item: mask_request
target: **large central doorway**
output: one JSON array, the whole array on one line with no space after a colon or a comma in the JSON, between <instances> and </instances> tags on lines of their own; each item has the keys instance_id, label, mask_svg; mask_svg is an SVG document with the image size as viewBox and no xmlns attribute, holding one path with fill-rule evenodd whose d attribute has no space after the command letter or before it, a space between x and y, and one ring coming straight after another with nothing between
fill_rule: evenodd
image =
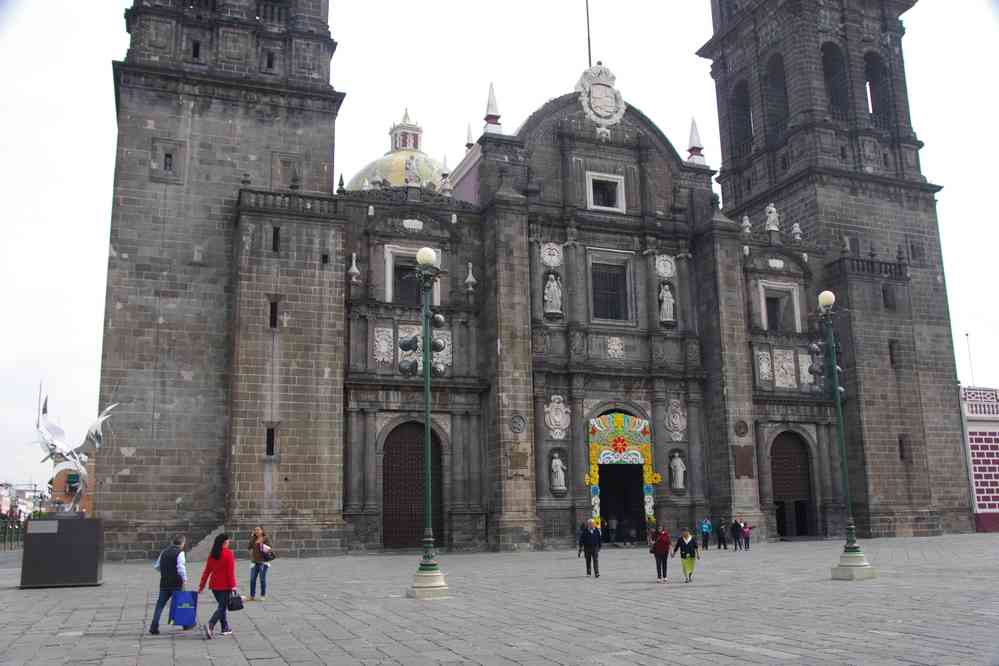
<instances>
[{"instance_id":1,"label":"large central doorway","mask_svg":"<svg viewBox=\"0 0 999 666\"><path fill-rule=\"evenodd\" d=\"M645 537L645 525L642 465L636 464L601 464L599 468L599 480L604 539L608 541L619 542L643 541Z\"/></svg>"},{"instance_id":2,"label":"large central doorway","mask_svg":"<svg viewBox=\"0 0 999 666\"><path fill-rule=\"evenodd\" d=\"M775 438L771 452L771 464L777 533L782 537L796 537L812 535L812 519L814 513L808 446L798 434L791 432L783 432Z\"/></svg>"},{"instance_id":3,"label":"large central doorway","mask_svg":"<svg viewBox=\"0 0 999 666\"><path fill-rule=\"evenodd\" d=\"M383 544L385 548L420 547L424 529L424 498L425 476L424 453L424 424L409 422L400 425L391 432L385 441L383 461ZM442 498L441 449L436 434L432 434L432 519L436 545L443 544L443 505Z\"/></svg>"}]
</instances>

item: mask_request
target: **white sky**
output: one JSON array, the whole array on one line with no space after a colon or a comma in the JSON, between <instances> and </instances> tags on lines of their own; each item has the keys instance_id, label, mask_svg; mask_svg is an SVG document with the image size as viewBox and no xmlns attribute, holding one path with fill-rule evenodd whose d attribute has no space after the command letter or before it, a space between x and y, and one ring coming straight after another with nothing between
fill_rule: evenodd
<instances>
[{"instance_id":1,"label":"white sky","mask_svg":"<svg viewBox=\"0 0 999 666\"><path fill-rule=\"evenodd\" d=\"M122 15L130 0L0 0L0 220L0 284L8 285L0 325L0 481L45 483L51 468L32 444L38 382L43 380L53 416L76 439L96 414L116 133L111 60L124 58L128 40ZM332 84L348 94L337 124L336 168L345 178L388 149L387 130L405 108L423 125L425 150L453 166L462 158L467 122L479 136L489 81L494 82L505 129L512 132L525 117L548 99L570 91L587 62L583 0L427 0L334 0L330 27L339 47L332 63ZM999 62L997 8L988 0L923 0L905 16L907 32L904 42L913 124L926 146L920 155L924 172L931 181L944 186L938 205L960 381L972 384L965 333L970 332L976 384L999 387L999 307L981 300L995 285L999 228L993 200L999 144L994 119L999 102L993 69ZM696 115L710 165L720 166L714 87L707 62L693 55L712 33L708 0L591 0L593 55L611 68L626 99L659 125L681 153L686 147L690 117Z\"/></svg>"}]
</instances>

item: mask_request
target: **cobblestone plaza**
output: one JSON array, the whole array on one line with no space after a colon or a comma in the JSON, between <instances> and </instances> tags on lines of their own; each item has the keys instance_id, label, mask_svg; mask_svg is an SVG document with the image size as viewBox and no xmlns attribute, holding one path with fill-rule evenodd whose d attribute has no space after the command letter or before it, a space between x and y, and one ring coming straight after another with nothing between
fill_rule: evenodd
<instances>
[{"instance_id":1,"label":"cobblestone plaza","mask_svg":"<svg viewBox=\"0 0 999 666\"><path fill-rule=\"evenodd\" d=\"M999 665L996 598L999 591L999 535L978 534L931 538L874 539L862 543L881 576L873 581L846 583L829 580L829 567L835 563L841 544L835 540L758 544L747 553L711 550L701 561L691 585L682 584L677 560L671 560L670 585L655 585L653 560L644 549L604 548L600 580L588 579L574 550L444 555L443 563L453 597L435 602L419 602L404 598L418 560L417 554L278 560L270 573L268 599L233 615L234 636L211 641L166 626L159 637L146 634L158 579L147 563L107 564L103 587L18 591L19 553L0 557L0 664L273 664L842 664ZM236 570L244 594L248 575L245 561ZM206 619L211 608L203 598L198 619ZM200 575L202 563L190 564L192 579Z\"/></svg>"}]
</instances>

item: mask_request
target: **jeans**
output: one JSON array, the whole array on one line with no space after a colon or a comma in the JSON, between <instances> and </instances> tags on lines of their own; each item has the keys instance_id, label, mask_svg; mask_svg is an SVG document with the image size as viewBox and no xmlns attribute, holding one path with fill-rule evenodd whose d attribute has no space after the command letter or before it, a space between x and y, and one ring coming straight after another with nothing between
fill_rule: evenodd
<instances>
[{"instance_id":1,"label":"jeans","mask_svg":"<svg viewBox=\"0 0 999 666\"><path fill-rule=\"evenodd\" d=\"M717 536L717 549L722 549L723 548L727 550L727 542L725 537L723 533L719 532Z\"/></svg>"},{"instance_id":2,"label":"jeans","mask_svg":"<svg viewBox=\"0 0 999 666\"><path fill-rule=\"evenodd\" d=\"M750 549L750 536L746 534L743 538L743 547L746 551Z\"/></svg>"},{"instance_id":3,"label":"jeans","mask_svg":"<svg viewBox=\"0 0 999 666\"><path fill-rule=\"evenodd\" d=\"M732 534L732 538L734 549L737 551L742 549L742 540L741 535L737 534Z\"/></svg>"},{"instance_id":4,"label":"jeans","mask_svg":"<svg viewBox=\"0 0 999 666\"><path fill-rule=\"evenodd\" d=\"M266 596L266 578L269 567L265 564L255 562L251 570L250 583L250 597L253 598L256 596L256 585L258 577L260 581L260 589L262 598Z\"/></svg>"},{"instance_id":5,"label":"jeans","mask_svg":"<svg viewBox=\"0 0 999 666\"><path fill-rule=\"evenodd\" d=\"M587 575L591 574L591 561L592 563L592 570L595 576L599 577L599 565L598 561L599 551L591 547L584 547L584 556L585 558Z\"/></svg>"},{"instance_id":6,"label":"jeans","mask_svg":"<svg viewBox=\"0 0 999 666\"><path fill-rule=\"evenodd\" d=\"M150 628L152 630L158 630L161 615L167 603L175 590L160 589L153 616Z\"/></svg>"},{"instance_id":7,"label":"jeans","mask_svg":"<svg viewBox=\"0 0 999 666\"><path fill-rule=\"evenodd\" d=\"M656 554L655 556L657 572L657 579L663 579L667 578L667 567L669 555L668 553L662 555Z\"/></svg>"},{"instance_id":8,"label":"jeans","mask_svg":"<svg viewBox=\"0 0 999 666\"><path fill-rule=\"evenodd\" d=\"M228 601L231 591L227 590L217 591L219 590L211 590L218 604L218 607L209 620L208 626L213 629L217 622L220 622L223 633L229 630L229 626L227 618L228 606Z\"/></svg>"},{"instance_id":9,"label":"jeans","mask_svg":"<svg viewBox=\"0 0 999 666\"><path fill-rule=\"evenodd\" d=\"M706 551L709 547L710 533L702 533L702 549Z\"/></svg>"}]
</instances>

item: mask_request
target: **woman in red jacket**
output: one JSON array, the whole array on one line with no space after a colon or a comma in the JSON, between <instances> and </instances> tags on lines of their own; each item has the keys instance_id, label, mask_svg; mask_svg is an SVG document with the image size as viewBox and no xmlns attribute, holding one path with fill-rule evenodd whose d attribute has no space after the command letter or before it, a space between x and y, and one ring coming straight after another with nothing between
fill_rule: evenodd
<instances>
[{"instance_id":1,"label":"woman in red jacket","mask_svg":"<svg viewBox=\"0 0 999 666\"><path fill-rule=\"evenodd\" d=\"M657 572L657 582L662 583L667 583L667 566L671 544L671 540L668 532L665 528L660 527L652 544L651 550L655 557Z\"/></svg>"},{"instance_id":2,"label":"woman in red jacket","mask_svg":"<svg viewBox=\"0 0 999 666\"><path fill-rule=\"evenodd\" d=\"M215 625L220 621L223 636L232 634L227 618L228 604L230 595L236 591L237 584L235 576L235 558L233 552L228 548L229 542L229 535L224 533L215 537L211 553L206 562L199 586L199 594L203 591L207 581L211 579L210 587L218 604L218 608L211 617L208 624L204 626L205 639L212 639Z\"/></svg>"}]
</instances>

